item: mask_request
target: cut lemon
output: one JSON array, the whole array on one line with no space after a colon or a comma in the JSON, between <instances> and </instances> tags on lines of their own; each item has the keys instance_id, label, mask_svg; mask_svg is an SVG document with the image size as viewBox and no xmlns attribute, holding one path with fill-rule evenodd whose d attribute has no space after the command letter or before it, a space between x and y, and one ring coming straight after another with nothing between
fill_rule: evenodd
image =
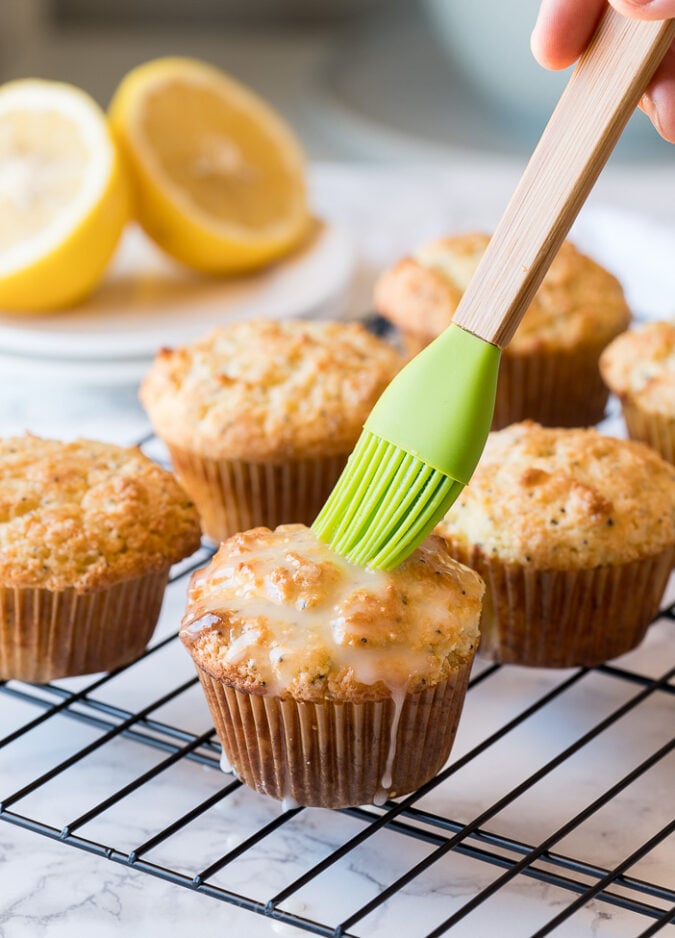
<instances>
[{"instance_id":1,"label":"cut lemon","mask_svg":"<svg viewBox=\"0 0 675 938\"><path fill-rule=\"evenodd\" d=\"M303 153L293 134L273 109L251 91L216 68L196 60L181 58L164 58L141 65L125 76L114 96L109 111L112 126L127 162L134 191L137 218L150 236L172 256L197 269L210 273L236 273L257 268L287 253L302 240L309 227Z\"/></svg>"},{"instance_id":2,"label":"cut lemon","mask_svg":"<svg viewBox=\"0 0 675 938\"><path fill-rule=\"evenodd\" d=\"M81 300L97 285L114 250L129 213L128 190L103 110L86 94L71 85L38 80L20 80L0 86L0 309L14 311L39 311L65 307Z\"/></svg>"}]
</instances>

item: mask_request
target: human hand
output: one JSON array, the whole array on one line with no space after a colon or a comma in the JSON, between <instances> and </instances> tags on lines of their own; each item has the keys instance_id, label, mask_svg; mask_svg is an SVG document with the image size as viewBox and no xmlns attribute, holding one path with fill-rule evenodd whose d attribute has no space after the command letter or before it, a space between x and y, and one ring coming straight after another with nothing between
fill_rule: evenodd
<instances>
[{"instance_id":1,"label":"human hand","mask_svg":"<svg viewBox=\"0 0 675 938\"><path fill-rule=\"evenodd\" d=\"M577 60L588 44L606 5L605 0L542 0L536 24L531 39L531 46L534 57L545 68L556 70L565 68ZM675 144L675 42L666 54L640 103L641 109L647 114L662 137ZM609 0L613 7L622 15L633 18L649 20L661 20L675 17L675 0Z\"/></svg>"}]
</instances>

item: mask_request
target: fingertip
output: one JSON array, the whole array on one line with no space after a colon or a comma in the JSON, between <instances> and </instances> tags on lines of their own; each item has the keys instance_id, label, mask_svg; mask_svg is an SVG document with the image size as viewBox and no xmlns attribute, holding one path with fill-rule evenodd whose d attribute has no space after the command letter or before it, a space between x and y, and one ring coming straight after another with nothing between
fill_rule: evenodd
<instances>
[{"instance_id":1,"label":"fingertip","mask_svg":"<svg viewBox=\"0 0 675 938\"><path fill-rule=\"evenodd\" d=\"M648 94L644 95L640 103L640 107L647 115L660 135L668 142L675 143L675 82L669 83L660 83L651 88Z\"/></svg>"},{"instance_id":2,"label":"fingertip","mask_svg":"<svg viewBox=\"0 0 675 938\"><path fill-rule=\"evenodd\" d=\"M539 65L545 68L551 68L545 45L543 44L541 34L536 25L530 36L530 49L534 58Z\"/></svg>"},{"instance_id":3,"label":"fingertip","mask_svg":"<svg viewBox=\"0 0 675 938\"><path fill-rule=\"evenodd\" d=\"M667 19L675 17L675 0L610 0L611 5L616 9L618 13L629 18L634 18L646 20L658 20Z\"/></svg>"},{"instance_id":4,"label":"fingertip","mask_svg":"<svg viewBox=\"0 0 675 938\"><path fill-rule=\"evenodd\" d=\"M530 37L530 48L533 56L539 65L547 69L556 71L566 68L574 62L579 55L576 50L570 52L560 48L559 35L554 25L550 23L544 5L540 8L538 17Z\"/></svg>"},{"instance_id":5,"label":"fingertip","mask_svg":"<svg viewBox=\"0 0 675 938\"><path fill-rule=\"evenodd\" d=\"M675 144L675 43L668 51L656 72L647 92L642 99L639 105L649 117L657 130L665 140Z\"/></svg>"},{"instance_id":6,"label":"fingertip","mask_svg":"<svg viewBox=\"0 0 675 938\"><path fill-rule=\"evenodd\" d=\"M566 66L558 64L558 58L552 54L550 49L542 35L541 31L537 31L536 26L530 37L530 49L533 56L537 63L544 68L551 70L557 70Z\"/></svg>"},{"instance_id":7,"label":"fingertip","mask_svg":"<svg viewBox=\"0 0 675 938\"><path fill-rule=\"evenodd\" d=\"M530 40L531 51L536 61L544 67L553 70L560 70L568 67L576 61L587 45L604 7L604 0L541 0L535 25Z\"/></svg>"}]
</instances>

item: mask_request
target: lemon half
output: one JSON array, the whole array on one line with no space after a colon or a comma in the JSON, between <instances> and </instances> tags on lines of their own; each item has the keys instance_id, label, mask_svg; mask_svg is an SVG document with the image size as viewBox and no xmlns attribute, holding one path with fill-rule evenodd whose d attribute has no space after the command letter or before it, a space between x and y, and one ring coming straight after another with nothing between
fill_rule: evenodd
<instances>
[{"instance_id":1,"label":"lemon half","mask_svg":"<svg viewBox=\"0 0 675 938\"><path fill-rule=\"evenodd\" d=\"M148 234L171 255L201 272L229 274L255 269L285 254L302 240L309 228L305 180L304 156L297 139L276 112L253 92L218 69L200 61L186 58L162 58L137 67L123 79L111 102L109 117L128 167L134 190L136 215Z\"/></svg>"},{"instance_id":2,"label":"lemon half","mask_svg":"<svg viewBox=\"0 0 675 938\"><path fill-rule=\"evenodd\" d=\"M37 311L66 307L82 299L98 285L129 215L128 190L103 110L85 93L70 85L39 80L20 80L0 86L0 310Z\"/></svg>"}]
</instances>

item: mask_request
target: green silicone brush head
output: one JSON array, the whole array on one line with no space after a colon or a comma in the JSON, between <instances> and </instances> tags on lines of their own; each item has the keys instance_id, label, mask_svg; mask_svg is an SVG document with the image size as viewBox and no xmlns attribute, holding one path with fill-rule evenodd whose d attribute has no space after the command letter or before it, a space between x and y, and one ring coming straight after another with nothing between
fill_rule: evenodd
<instances>
[{"instance_id":1,"label":"green silicone brush head","mask_svg":"<svg viewBox=\"0 0 675 938\"><path fill-rule=\"evenodd\" d=\"M337 552L355 564L388 570L398 566L433 529L450 507L474 471L483 449L492 419L500 353L498 348L456 326L451 326L401 371L378 401L338 483L314 523L314 532Z\"/></svg>"},{"instance_id":2,"label":"green silicone brush head","mask_svg":"<svg viewBox=\"0 0 675 938\"><path fill-rule=\"evenodd\" d=\"M314 531L337 552L353 563L381 569L392 569L400 564L440 521L463 488L463 484L433 469L410 454L364 429L344 472L313 526Z\"/></svg>"}]
</instances>

